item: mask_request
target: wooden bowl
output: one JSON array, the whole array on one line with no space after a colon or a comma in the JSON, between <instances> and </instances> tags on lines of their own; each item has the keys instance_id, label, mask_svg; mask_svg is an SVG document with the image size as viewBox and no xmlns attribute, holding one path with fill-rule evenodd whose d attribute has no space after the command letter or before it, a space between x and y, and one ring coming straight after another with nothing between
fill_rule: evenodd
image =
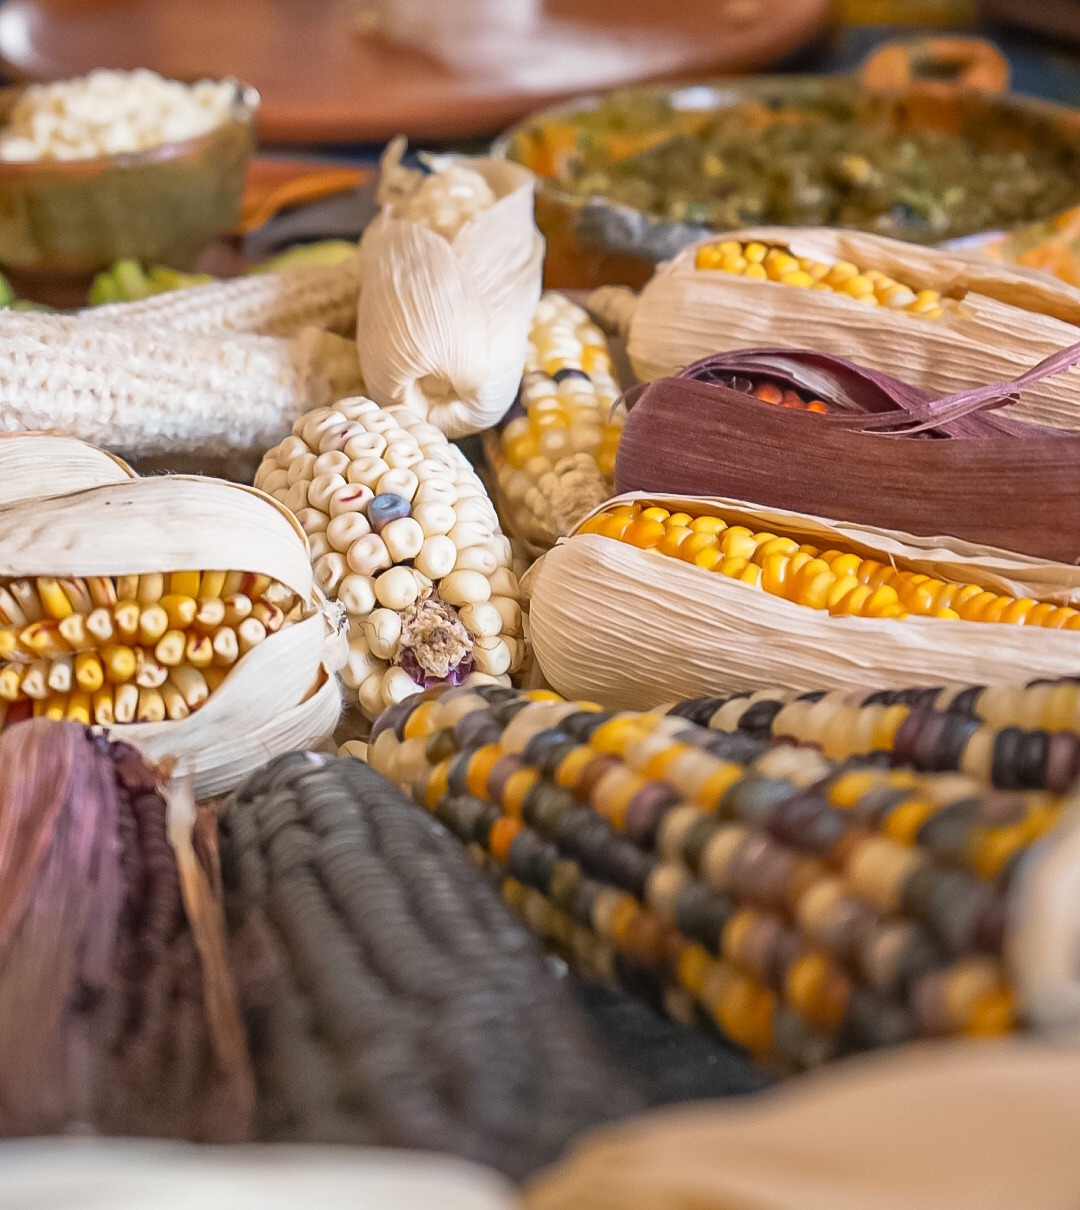
<instances>
[{"instance_id":1,"label":"wooden bowl","mask_svg":"<svg viewBox=\"0 0 1080 1210\"><path fill-rule=\"evenodd\" d=\"M255 146L254 121L260 100L256 90L236 81L236 96L230 118L213 129L192 139L164 143L137 153L69 161L0 162L0 265L18 286L33 295L34 279L83 281L122 257L167 264L177 268L188 268L200 252L236 225L243 197L246 171ZM22 88L0 89L0 125L4 122Z\"/></svg>"}]
</instances>

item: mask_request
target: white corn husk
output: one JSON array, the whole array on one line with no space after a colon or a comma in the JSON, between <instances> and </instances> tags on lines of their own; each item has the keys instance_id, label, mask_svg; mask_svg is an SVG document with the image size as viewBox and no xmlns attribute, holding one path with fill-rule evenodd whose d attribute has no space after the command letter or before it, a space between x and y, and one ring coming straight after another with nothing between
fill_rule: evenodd
<instances>
[{"instance_id":1,"label":"white corn husk","mask_svg":"<svg viewBox=\"0 0 1080 1210\"><path fill-rule=\"evenodd\" d=\"M0 431L45 430L84 440L135 457L164 457L205 453L217 457L260 453L286 433L300 414L354 392L361 382L354 343L310 327L290 339L244 334L211 337L140 325L110 324L78 317L5 311L0 314Z\"/></svg>"},{"instance_id":2,"label":"white corn husk","mask_svg":"<svg viewBox=\"0 0 1080 1210\"><path fill-rule=\"evenodd\" d=\"M381 213L367 228L360 245L361 275L357 330L361 366L368 393L383 405L403 404L432 421L453 439L494 425L511 406L520 381L530 323L540 297L544 242L533 221L534 176L522 167L496 158L429 157L433 177L400 166L403 142L393 143L382 160ZM477 208L478 175L495 200ZM428 193L445 185L445 197L428 199ZM426 180L432 181L420 198Z\"/></svg>"},{"instance_id":3,"label":"white corn husk","mask_svg":"<svg viewBox=\"0 0 1080 1210\"><path fill-rule=\"evenodd\" d=\"M149 1210L185 1210L194 1203L204 1210L304 1210L317 1205L323 1210L433 1210L521 1210L521 1204L508 1182L492 1169L444 1155L377 1148L285 1144L205 1147L167 1141L123 1139L63 1138L0 1142L0 1200L6 1210Z\"/></svg>"},{"instance_id":4,"label":"white corn husk","mask_svg":"<svg viewBox=\"0 0 1080 1210\"><path fill-rule=\"evenodd\" d=\"M690 246L655 271L630 312L625 294L599 290L589 302L603 317L628 331L628 353L636 375L644 381L667 376L704 356L746 347L802 348L840 356L941 395L1015 378L1051 354L1080 342L1080 290L1039 272L866 234L826 229L760 228L709 237ZM801 255L828 263L846 259L864 270L877 269L916 290L931 289L963 302L934 321L885 307L872 307L842 295L747 278L714 269L695 268L697 248L722 239L782 245ZM1068 429L1080 429L1080 367L1029 386L1009 414L1022 419Z\"/></svg>"},{"instance_id":5,"label":"white corn husk","mask_svg":"<svg viewBox=\"0 0 1080 1210\"><path fill-rule=\"evenodd\" d=\"M135 471L118 457L82 441L46 433L0 433L0 505L51 495L61 495L104 484L122 482L136 477Z\"/></svg>"},{"instance_id":6,"label":"white corn husk","mask_svg":"<svg viewBox=\"0 0 1080 1210\"><path fill-rule=\"evenodd\" d=\"M152 325L205 336L245 333L288 338L310 326L352 338L355 332L359 273L359 254L337 264L301 266L272 272L261 273L160 293L141 300L104 305L82 312L80 317L93 322Z\"/></svg>"},{"instance_id":7,"label":"white corn husk","mask_svg":"<svg viewBox=\"0 0 1080 1210\"><path fill-rule=\"evenodd\" d=\"M644 709L713 692L774 688L798 690L1019 683L1080 668L1080 631L928 618L882 619L836 616L793 603L737 580L674 558L594 534L575 534L544 555L524 577L534 655L545 680L563 697L593 699L612 709ZM606 505L642 500L694 515L716 511L733 523L830 548L850 549L881 561L899 557L912 570L947 580L978 584L992 591L1074 605L1080 603L1080 569L943 537L923 538L719 498L667 497L629 493Z\"/></svg>"},{"instance_id":8,"label":"white corn husk","mask_svg":"<svg viewBox=\"0 0 1080 1210\"><path fill-rule=\"evenodd\" d=\"M184 719L152 723L118 724L110 733L139 747L150 760L183 759L200 798L225 792L274 755L315 744L332 732L340 711L340 696L333 674L344 660L345 648L338 626L338 611L327 604L313 581L306 539L291 513L256 489L206 478L173 476L119 482L0 508L0 577L15 579L38 576L81 577L164 573L180 570L240 570L268 576L295 592L303 604L303 618L287 624L239 658L206 702Z\"/></svg>"}]
</instances>

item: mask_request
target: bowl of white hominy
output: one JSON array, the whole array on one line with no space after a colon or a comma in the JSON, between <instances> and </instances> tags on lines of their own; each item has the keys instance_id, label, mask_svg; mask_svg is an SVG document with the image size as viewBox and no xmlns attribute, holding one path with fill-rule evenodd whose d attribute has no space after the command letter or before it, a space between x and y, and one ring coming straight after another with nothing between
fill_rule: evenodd
<instances>
[{"instance_id":1,"label":"bowl of white hominy","mask_svg":"<svg viewBox=\"0 0 1080 1210\"><path fill-rule=\"evenodd\" d=\"M255 146L254 122L260 98L255 90L235 80L179 82L142 69L133 71L98 70L78 79L0 89L0 266L14 276L88 276L124 257L186 269L205 248L235 226L242 202L247 167Z\"/></svg>"}]
</instances>

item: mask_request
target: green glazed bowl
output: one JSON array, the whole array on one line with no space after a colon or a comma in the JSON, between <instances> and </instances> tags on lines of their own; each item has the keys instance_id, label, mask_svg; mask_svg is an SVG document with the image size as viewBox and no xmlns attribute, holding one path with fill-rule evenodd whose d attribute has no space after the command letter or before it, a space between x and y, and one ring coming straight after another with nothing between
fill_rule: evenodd
<instances>
[{"instance_id":1,"label":"green glazed bowl","mask_svg":"<svg viewBox=\"0 0 1080 1210\"><path fill-rule=\"evenodd\" d=\"M254 120L260 101L255 89L234 81L236 92L231 118L205 134L183 141L165 143L138 153L69 161L0 162L0 267L16 280L84 279L122 259L132 258L187 269L202 250L235 227L242 201L247 167L255 146ZM0 122L2 126L22 88L0 89Z\"/></svg>"}]
</instances>

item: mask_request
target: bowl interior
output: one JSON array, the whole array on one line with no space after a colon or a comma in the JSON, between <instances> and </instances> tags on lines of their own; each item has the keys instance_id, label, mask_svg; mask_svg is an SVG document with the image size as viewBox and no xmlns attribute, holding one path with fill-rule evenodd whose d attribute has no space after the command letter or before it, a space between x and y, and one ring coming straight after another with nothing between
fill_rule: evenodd
<instances>
[{"instance_id":1,"label":"bowl interior","mask_svg":"<svg viewBox=\"0 0 1080 1210\"><path fill-rule=\"evenodd\" d=\"M702 83L673 89L652 87L621 90L602 98L588 98L535 115L504 135L496 149L537 172L545 199L576 211L613 202L643 217L656 245L658 228L697 223L704 229L732 228L757 222L858 227L921 242L933 242L1047 217L1080 200L1080 113L1025 97L917 85L900 93L871 93L849 77L763 77ZM908 175L917 182L959 171L948 155L958 136L1000 174L1011 173L1009 188L1021 191L1025 212L998 222L1000 209L973 194L993 195L996 180L959 179L960 190L971 187L972 197L930 226L918 206L904 206L899 196L885 226L850 219L824 206L810 218L775 212L775 193L767 193L773 163L766 157L798 156L800 139L825 137L821 164L830 156L839 163L849 136L864 150L878 138L898 148L906 139L925 160ZM723 193L736 194L752 177L764 200L761 214L736 213L739 197L729 207ZM789 189L801 170L781 164ZM648 256L648 241L638 249ZM707 177L716 172L715 189Z\"/></svg>"}]
</instances>

